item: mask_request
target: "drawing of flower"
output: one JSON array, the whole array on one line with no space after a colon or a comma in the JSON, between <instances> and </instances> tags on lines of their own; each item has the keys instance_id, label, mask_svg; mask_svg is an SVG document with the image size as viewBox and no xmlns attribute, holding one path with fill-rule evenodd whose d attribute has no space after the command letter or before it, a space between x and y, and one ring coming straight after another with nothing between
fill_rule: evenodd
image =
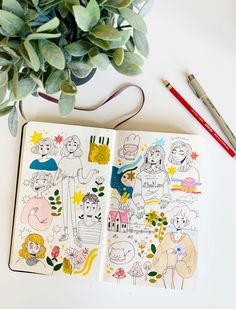
<instances>
[{"instance_id":1,"label":"drawing of flower","mask_svg":"<svg viewBox=\"0 0 236 309\"><path fill-rule=\"evenodd\" d=\"M185 252L185 248L184 244L181 244L176 247L175 246L175 250L174 248L176 254L180 255L184 253Z\"/></svg>"},{"instance_id":2,"label":"drawing of flower","mask_svg":"<svg viewBox=\"0 0 236 309\"><path fill-rule=\"evenodd\" d=\"M112 276L117 279L117 283L120 283L120 279L122 279L126 277L126 276L125 272L123 268L118 268Z\"/></svg>"},{"instance_id":3,"label":"drawing of flower","mask_svg":"<svg viewBox=\"0 0 236 309\"><path fill-rule=\"evenodd\" d=\"M143 240L138 243L138 247L141 249L144 249L146 246L146 242Z\"/></svg>"},{"instance_id":4,"label":"drawing of flower","mask_svg":"<svg viewBox=\"0 0 236 309\"><path fill-rule=\"evenodd\" d=\"M53 259L55 259L59 256L60 252L60 247L58 246L54 246L51 252L51 255Z\"/></svg>"},{"instance_id":5,"label":"drawing of flower","mask_svg":"<svg viewBox=\"0 0 236 309\"><path fill-rule=\"evenodd\" d=\"M157 211L151 211L146 215L146 219L148 223L152 223L154 221L155 223L158 219L158 215Z\"/></svg>"},{"instance_id":6,"label":"drawing of flower","mask_svg":"<svg viewBox=\"0 0 236 309\"><path fill-rule=\"evenodd\" d=\"M104 183L105 179L104 177L97 177L95 183L98 185L102 185Z\"/></svg>"},{"instance_id":7,"label":"drawing of flower","mask_svg":"<svg viewBox=\"0 0 236 309\"><path fill-rule=\"evenodd\" d=\"M76 249L72 247L70 247L66 249L65 252L66 255L65 256L73 265L76 261L77 257L79 253L80 252Z\"/></svg>"}]
</instances>

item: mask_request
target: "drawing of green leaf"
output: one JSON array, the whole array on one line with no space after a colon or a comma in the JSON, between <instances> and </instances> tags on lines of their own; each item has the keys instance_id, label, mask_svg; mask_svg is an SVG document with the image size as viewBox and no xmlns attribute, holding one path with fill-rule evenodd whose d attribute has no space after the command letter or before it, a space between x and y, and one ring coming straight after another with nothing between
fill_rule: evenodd
<instances>
[{"instance_id":1,"label":"drawing of green leaf","mask_svg":"<svg viewBox=\"0 0 236 309\"><path fill-rule=\"evenodd\" d=\"M50 202L51 205L55 205L57 203L53 202Z\"/></svg>"},{"instance_id":2,"label":"drawing of green leaf","mask_svg":"<svg viewBox=\"0 0 236 309\"><path fill-rule=\"evenodd\" d=\"M61 205L63 203L61 201L57 201L56 203L57 205Z\"/></svg>"},{"instance_id":3,"label":"drawing of green leaf","mask_svg":"<svg viewBox=\"0 0 236 309\"><path fill-rule=\"evenodd\" d=\"M151 250L153 253L154 255L156 252L156 247L153 243L151 246Z\"/></svg>"},{"instance_id":4,"label":"drawing of green leaf","mask_svg":"<svg viewBox=\"0 0 236 309\"><path fill-rule=\"evenodd\" d=\"M164 220L163 225L168 225L168 223L169 222L165 221Z\"/></svg>"},{"instance_id":5,"label":"drawing of green leaf","mask_svg":"<svg viewBox=\"0 0 236 309\"><path fill-rule=\"evenodd\" d=\"M148 254L146 257L150 259L153 258L154 254Z\"/></svg>"},{"instance_id":6,"label":"drawing of green leaf","mask_svg":"<svg viewBox=\"0 0 236 309\"><path fill-rule=\"evenodd\" d=\"M152 225L155 226L156 226L156 221L152 221Z\"/></svg>"},{"instance_id":7,"label":"drawing of green leaf","mask_svg":"<svg viewBox=\"0 0 236 309\"><path fill-rule=\"evenodd\" d=\"M54 266L54 271L56 271L60 270L63 264L64 263L61 263Z\"/></svg>"},{"instance_id":8,"label":"drawing of green leaf","mask_svg":"<svg viewBox=\"0 0 236 309\"><path fill-rule=\"evenodd\" d=\"M58 210L58 212L61 212L62 211L62 207L61 206Z\"/></svg>"},{"instance_id":9,"label":"drawing of green leaf","mask_svg":"<svg viewBox=\"0 0 236 309\"><path fill-rule=\"evenodd\" d=\"M51 201L55 200L54 199L53 195L52 197L51 195L48 199Z\"/></svg>"},{"instance_id":10,"label":"drawing of green leaf","mask_svg":"<svg viewBox=\"0 0 236 309\"><path fill-rule=\"evenodd\" d=\"M92 188L93 193L94 192L98 192L98 189L94 187L95 188Z\"/></svg>"},{"instance_id":11,"label":"drawing of green leaf","mask_svg":"<svg viewBox=\"0 0 236 309\"><path fill-rule=\"evenodd\" d=\"M97 195L100 197L104 196L104 193L102 192Z\"/></svg>"},{"instance_id":12,"label":"drawing of green leaf","mask_svg":"<svg viewBox=\"0 0 236 309\"><path fill-rule=\"evenodd\" d=\"M99 188L99 191L104 191L105 187L103 186Z\"/></svg>"},{"instance_id":13,"label":"drawing of green leaf","mask_svg":"<svg viewBox=\"0 0 236 309\"><path fill-rule=\"evenodd\" d=\"M152 271L148 273L148 277L149 276L153 277L157 275L157 272L156 271Z\"/></svg>"},{"instance_id":14,"label":"drawing of green leaf","mask_svg":"<svg viewBox=\"0 0 236 309\"><path fill-rule=\"evenodd\" d=\"M58 208L55 206L50 207L54 210L56 210Z\"/></svg>"},{"instance_id":15,"label":"drawing of green leaf","mask_svg":"<svg viewBox=\"0 0 236 309\"><path fill-rule=\"evenodd\" d=\"M56 201L59 201L60 200L60 196L56 196Z\"/></svg>"},{"instance_id":16,"label":"drawing of green leaf","mask_svg":"<svg viewBox=\"0 0 236 309\"><path fill-rule=\"evenodd\" d=\"M55 196L59 195L59 190L57 190L59 189L55 190L54 194Z\"/></svg>"},{"instance_id":17,"label":"drawing of green leaf","mask_svg":"<svg viewBox=\"0 0 236 309\"><path fill-rule=\"evenodd\" d=\"M52 261L50 257L47 257L46 260L47 264L51 266L54 266Z\"/></svg>"},{"instance_id":18,"label":"drawing of green leaf","mask_svg":"<svg viewBox=\"0 0 236 309\"><path fill-rule=\"evenodd\" d=\"M157 274L156 278L159 279L162 277L162 274Z\"/></svg>"},{"instance_id":19,"label":"drawing of green leaf","mask_svg":"<svg viewBox=\"0 0 236 309\"><path fill-rule=\"evenodd\" d=\"M150 279L149 282L152 283L156 283L156 280L154 279Z\"/></svg>"},{"instance_id":20,"label":"drawing of green leaf","mask_svg":"<svg viewBox=\"0 0 236 309\"><path fill-rule=\"evenodd\" d=\"M57 214L55 213L51 213L52 216L57 216Z\"/></svg>"},{"instance_id":21,"label":"drawing of green leaf","mask_svg":"<svg viewBox=\"0 0 236 309\"><path fill-rule=\"evenodd\" d=\"M160 222L162 222L162 218L159 217L158 220Z\"/></svg>"}]
</instances>

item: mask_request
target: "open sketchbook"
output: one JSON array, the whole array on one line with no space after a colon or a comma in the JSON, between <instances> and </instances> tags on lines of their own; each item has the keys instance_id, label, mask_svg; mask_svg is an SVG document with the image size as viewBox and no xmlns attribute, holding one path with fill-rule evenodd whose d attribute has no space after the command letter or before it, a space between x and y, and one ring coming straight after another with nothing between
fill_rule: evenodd
<instances>
[{"instance_id":1,"label":"open sketchbook","mask_svg":"<svg viewBox=\"0 0 236 309\"><path fill-rule=\"evenodd\" d=\"M12 270L52 275L61 275L107 281L122 284L132 284L177 289L188 289L194 287L197 265L197 246L200 199L202 187L201 182L200 163L202 155L202 137L192 135L130 131L118 131L107 129L37 122L29 122L23 127L18 182L9 266Z\"/></svg>"}]
</instances>

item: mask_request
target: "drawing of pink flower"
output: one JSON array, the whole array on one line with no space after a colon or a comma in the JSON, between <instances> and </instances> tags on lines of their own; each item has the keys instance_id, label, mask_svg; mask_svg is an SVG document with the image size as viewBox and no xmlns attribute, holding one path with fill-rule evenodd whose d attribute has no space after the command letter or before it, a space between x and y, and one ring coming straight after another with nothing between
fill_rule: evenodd
<instances>
[{"instance_id":1,"label":"drawing of pink flower","mask_svg":"<svg viewBox=\"0 0 236 309\"><path fill-rule=\"evenodd\" d=\"M65 252L66 254L66 258L72 263L70 264L75 264L79 253L78 250L72 247L70 247L66 249Z\"/></svg>"},{"instance_id":2,"label":"drawing of pink flower","mask_svg":"<svg viewBox=\"0 0 236 309\"><path fill-rule=\"evenodd\" d=\"M56 259L58 257L60 253L60 247L58 246L54 246L51 252L51 254L52 258Z\"/></svg>"}]
</instances>

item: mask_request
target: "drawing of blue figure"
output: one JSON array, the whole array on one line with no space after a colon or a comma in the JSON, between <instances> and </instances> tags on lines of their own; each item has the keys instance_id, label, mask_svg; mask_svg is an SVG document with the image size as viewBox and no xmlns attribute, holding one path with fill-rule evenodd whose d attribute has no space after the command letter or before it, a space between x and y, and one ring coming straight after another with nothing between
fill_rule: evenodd
<instances>
[{"instance_id":1,"label":"drawing of blue figure","mask_svg":"<svg viewBox=\"0 0 236 309\"><path fill-rule=\"evenodd\" d=\"M31 148L31 150L34 154L38 154L42 157L31 162L31 163L29 167L31 169L37 170L56 171L58 168L56 161L52 158L49 158L49 156L53 156L57 154L58 150L53 141L51 138L47 137L47 138L40 139L38 143L36 145Z\"/></svg>"},{"instance_id":2,"label":"drawing of blue figure","mask_svg":"<svg viewBox=\"0 0 236 309\"><path fill-rule=\"evenodd\" d=\"M115 166L112 167L111 186L112 188L117 190L121 197L125 198L126 199L130 199L132 198L134 182L135 180L135 171L138 167L136 166L141 159L141 155L134 163L128 164L123 166L119 168Z\"/></svg>"}]
</instances>

